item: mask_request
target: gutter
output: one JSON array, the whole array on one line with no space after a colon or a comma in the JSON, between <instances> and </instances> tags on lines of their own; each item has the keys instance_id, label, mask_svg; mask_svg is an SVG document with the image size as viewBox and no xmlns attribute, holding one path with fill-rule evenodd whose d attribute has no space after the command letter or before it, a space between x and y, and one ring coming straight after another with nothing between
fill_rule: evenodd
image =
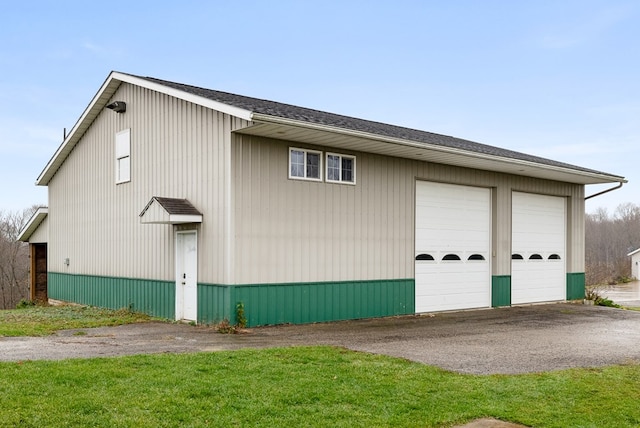
<instances>
[{"instance_id":1,"label":"gutter","mask_svg":"<svg viewBox=\"0 0 640 428\"><path fill-rule=\"evenodd\" d=\"M618 185L612 188L608 189L605 190L592 195L588 196L584 198L585 201L591 198L602 195L603 194L619 189L623 186L624 182L620 182Z\"/></svg>"}]
</instances>

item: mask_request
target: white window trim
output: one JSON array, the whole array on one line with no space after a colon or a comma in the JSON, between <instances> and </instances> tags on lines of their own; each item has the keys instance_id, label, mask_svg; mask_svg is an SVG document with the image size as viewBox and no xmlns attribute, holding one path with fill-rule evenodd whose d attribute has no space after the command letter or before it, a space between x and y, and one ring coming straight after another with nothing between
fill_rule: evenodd
<instances>
[{"instance_id":1,"label":"white window trim","mask_svg":"<svg viewBox=\"0 0 640 428\"><path fill-rule=\"evenodd\" d=\"M294 147L289 147L288 156L288 179L321 182L323 181L323 155L321 151L314 150ZM291 166L292 158L291 160L292 151L300 151L304 153L304 177L297 176L291 175ZM319 178L311 177L306 177L306 171L307 153L314 153L319 155L319 163L318 168Z\"/></svg>"},{"instance_id":2,"label":"white window trim","mask_svg":"<svg viewBox=\"0 0 640 428\"><path fill-rule=\"evenodd\" d=\"M356 156L338 153L326 152L325 157L325 163L327 170L325 173L326 179L325 181L329 183L345 184L354 185L356 184ZM329 165L328 156L338 156L340 159L340 178L337 180L329 179L328 169ZM348 158L353 160L353 181L346 181L342 180L342 158Z\"/></svg>"},{"instance_id":3,"label":"white window trim","mask_svg":"<svg viewBox=\"0 0 640 428\"><path fill-rule=\"evenodd\" d=\"M129 128L116 133L115 142L115 172L116 184L126 183L131 181L131 129ZM124 179L121 178L120 168L120 161L127 158L129 159L128 177ZM126 147L122 147L122 143L126 143Z\"/></svg>"}]
</instances>

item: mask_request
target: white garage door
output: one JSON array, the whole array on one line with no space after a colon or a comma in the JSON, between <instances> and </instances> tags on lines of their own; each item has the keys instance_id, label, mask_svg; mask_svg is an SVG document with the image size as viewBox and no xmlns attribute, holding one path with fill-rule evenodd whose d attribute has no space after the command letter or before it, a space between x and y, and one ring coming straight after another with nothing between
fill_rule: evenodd
<instances>
[{"instance_id":1,"label":"white garage door","mask_svg":"<svg viewBox=\"0 0 640 428\"><path fill-rule=\"evenodd\" d=\"M491 303L490 249L491 202L490 189L438 183L418 181L416 185L415 303L417 312L424 312L489 307Z\"/></svg>"},{"instance_id":2,"label":"white garage door","mask_svg":"<svg viewBox=\"0 0 640 428\"><path fill-rule=\"evenodd\" d=\"M566 231L565 199L560 197L514 192L512 196L512 304L516 304L563 300L566 298L565 239Z\"/></svg>"}]
</instances>

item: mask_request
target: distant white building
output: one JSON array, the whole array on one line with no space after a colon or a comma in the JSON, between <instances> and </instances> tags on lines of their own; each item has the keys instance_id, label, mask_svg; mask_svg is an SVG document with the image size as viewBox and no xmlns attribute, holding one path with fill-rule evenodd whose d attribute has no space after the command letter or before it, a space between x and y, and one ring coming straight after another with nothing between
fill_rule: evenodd
<instances>
[{"instance_id":1,"label":"distant white building","mask_svg":"<svg viewBox=\"0 0 640 428\"><path fill-rule=\"evenodd\" d=\"M627 255L631 257L631 276L637 279L640 278L639 271L638 273L639 268L640 256L640 248L638 248Z\"/></svg>"}]
</instances>

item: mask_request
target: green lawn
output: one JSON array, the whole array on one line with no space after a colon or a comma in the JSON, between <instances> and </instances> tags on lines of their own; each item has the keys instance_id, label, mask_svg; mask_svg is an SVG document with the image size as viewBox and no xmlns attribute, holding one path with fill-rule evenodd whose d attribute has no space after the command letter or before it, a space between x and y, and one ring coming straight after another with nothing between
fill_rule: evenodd
<instances>
[{"instance_id":1,"label":"green lawn","mask_svg":"<svg viewBox=\"0 0 640 428\"><path fill-rule=\"evenodd\" d=\"M331 426L358 427L447 426L489 416L539 427L638 427L640 423L640 366L630 365L587 370L579 369L540 374L485 376L462 375L399 359L360 353L329 347L299 347L273 349L175 355L157 355L50 362L40 361L0 363L0 426L41 427L54 426L109 427L302 426Z\"/></svg>"},{"instance_id":2,"label":"green lawn","mask_svg":"<svg viewBox=\"0 0 640 428\"><path fill-rule=\"evenodd\" d=\"M9 310L0 310L0 336L45 336L62 329L69 329L119 325L147 321L152 318L147 315L123 309L119 310L113 310L83 306L32 306L21 309Z\"/></svg>"},{"instance_id":3,"label":"green lawn","mask_svg":"<svg viewBox=\"0 0 640 428\"><path fill-rule=\"evenodd\" d=\"M0 363L0 427L117 427L293 426L395 427L450 426L482 417L491 417L538 427L640 427L640 365L613 366L600 369L579 369L528 375L473 376L457 374L395 358L365 354L328 347L300 347L295 348L172 355L157 355L58 361L33 361ZM45 335L59 329L102 326L144 321L150 317L125 310L115 311L86 307L36 307L0 312L0 336Z\"/></svg>"}]
</instances>

